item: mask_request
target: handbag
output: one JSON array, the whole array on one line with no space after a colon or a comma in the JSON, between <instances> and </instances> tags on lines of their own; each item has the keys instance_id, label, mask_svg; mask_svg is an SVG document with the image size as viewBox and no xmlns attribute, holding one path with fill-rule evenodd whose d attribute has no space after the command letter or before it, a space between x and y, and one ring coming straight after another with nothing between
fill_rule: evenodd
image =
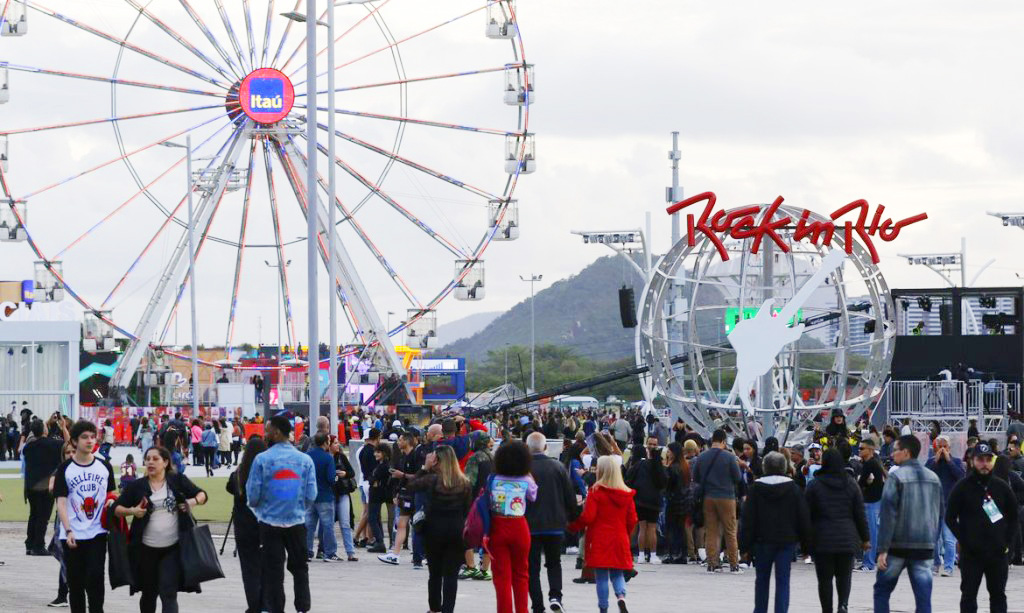
<instances>
[{"instance_id":1,"label":"handbag","mask_svg":"<svg viewBox=\"0 0 1024 613\"><path fill-rule=\"evenodd\" d=\"M191 513L187 513L187 519L181 516L179 520L188 521L192 524L179 534L179 556L183 573L183 585L190 587L195 587L204 582L224 577L210 529L208 525L198 525Z\"/></svg>"},{"instance_id":2,"label":"handbag","mask_svg":"<svg viewBox=\"0 0 1024 613\"><path fill-rule=\"evenodd\" d=\"M465 545L468 549L477 549L484 546L485 541L489 535L491 519L490 514L490 491L493 480L493 474L488 479L487 484L475 500L470 508L469 514L464 525L463 538Z\"/></svg>"},{"instance_id":3,"label":"handbag","mask_svg":"<svg viewBox=\"0 0 1024 613\"><path fill-rule=\"evenodd\" d=\"M111 521L107 537L108 561L108 572L110 585L112 590L122 586L132 586L134 582L133 572L128 553L128 532L127 521L123 518Z\"/></svg>"}]
</instances>

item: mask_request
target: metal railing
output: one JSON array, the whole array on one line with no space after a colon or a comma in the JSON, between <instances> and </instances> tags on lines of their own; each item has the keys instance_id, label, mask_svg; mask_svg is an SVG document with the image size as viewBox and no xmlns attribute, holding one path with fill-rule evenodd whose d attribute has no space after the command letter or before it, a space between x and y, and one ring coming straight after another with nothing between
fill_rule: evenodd
<instances>
[{"instance_id":1,"label":"metal railing","mask_svg":"<svg viewBox=\"0 0 1024 613\"><path fill-rule=\"evenodd\" d=\"M908 422L912 428L927 428L932 422L938 422L943 431L966 432L971 421L975 422L979 432L987 433L1004 431L1008 420L1008 411L1019 406L1020 384L973 380L969 381L889 381L883 394L890 422Z\"/></svg>"}]
</instances>

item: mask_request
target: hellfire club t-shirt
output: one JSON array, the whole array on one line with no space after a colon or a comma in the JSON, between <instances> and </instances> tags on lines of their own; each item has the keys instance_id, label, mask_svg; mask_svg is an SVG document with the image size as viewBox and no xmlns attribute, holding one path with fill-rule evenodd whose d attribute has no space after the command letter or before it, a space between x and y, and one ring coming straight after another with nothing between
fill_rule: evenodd
<instances>
[{"instance_id":1,"label":"hellfire club t-shirt","mask_svg":"<svg viewBox=\"0 0 1024 613\"><path fill-rule=\"evenodd\" d=\"M100 519L107 494L115 489L116 485L114 473L110 464L103 460L95 457L90 464L81 465L70 459L64 462L56 472L54 483L54 498L66 497L70 529L74 534L76 540L87 540L108 532L102 527ZM65 541L67 536L63 525L61 524L58 538Z\"/></svg>"}]
</instances>

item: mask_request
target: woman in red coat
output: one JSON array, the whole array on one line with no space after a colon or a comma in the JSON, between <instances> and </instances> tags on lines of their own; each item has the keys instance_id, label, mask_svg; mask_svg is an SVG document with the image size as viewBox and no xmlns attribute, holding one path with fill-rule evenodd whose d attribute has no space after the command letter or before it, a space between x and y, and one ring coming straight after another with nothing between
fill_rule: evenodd
<instances>
[{"instance_id":1,"label":"woman in red coat","mask_svg":"<svg viewBox=\"0 0 1024 613\"><path fill-rule=\"evenodd\" d=\"M633 562L630 546L630 535L636 526L638 520L634 502L635 491L625 485L618 462L611 456L604 456L598 459L597 472L597 481L590 491L582 515L568 527L576 533L586 527L585 554L586 566L595 570L597 593L601 613L607 613L609 604L608 582L610 581L617 597L619 613L628 613L625 601L626 591L624 572L632 570Z\"/></svg>"}]
</instances>

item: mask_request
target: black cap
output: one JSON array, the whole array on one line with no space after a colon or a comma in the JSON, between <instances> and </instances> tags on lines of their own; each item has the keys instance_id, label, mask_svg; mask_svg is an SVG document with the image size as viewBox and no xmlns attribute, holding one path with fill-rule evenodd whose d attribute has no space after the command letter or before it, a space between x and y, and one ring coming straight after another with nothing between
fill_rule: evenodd
<instances>
[{"instance_id":1,"label":"black cap","mask_svg":"<svg viewBox=\"0 0 1024 613\"><path fill-rule=\"evenodd\" d=\"M288 419L280 414L271 418L268 424L281 432L286 436L292 432L292 425Z\"/></svg>"},{"instance_id":2,"label":"black cap","mask_svg":"<svg viewBox=\"0 0 1024 613\"><path fill-rule=\"evenodd\" d=\"M981 442L973 447L973 456L983 456L985 455L994 456L995 454L992 448L989 444L984 442Z\"/></svg>"}]
</instances>

